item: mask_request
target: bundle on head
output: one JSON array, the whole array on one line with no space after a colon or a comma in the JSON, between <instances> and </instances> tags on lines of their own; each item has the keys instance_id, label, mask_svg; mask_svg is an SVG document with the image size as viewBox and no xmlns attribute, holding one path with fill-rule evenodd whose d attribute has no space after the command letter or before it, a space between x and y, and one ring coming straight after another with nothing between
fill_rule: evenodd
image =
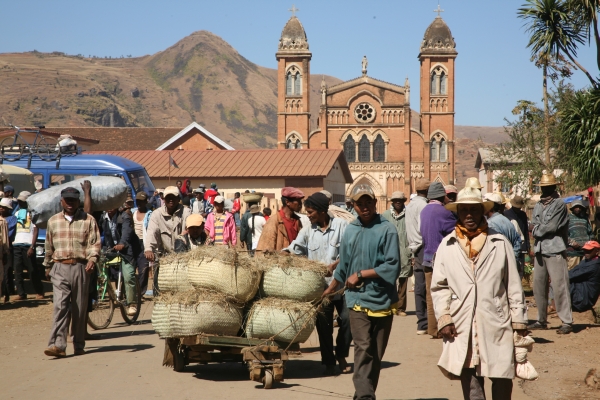
<instances>
[{"instance_id":1,"label":"bundle on head","mask_svg":"<svg viewBox=\"0 0 600 400\"><path fill-rule=\"evenodd\" d=\"M188 273L188 267L189 253L172 253L160 258L159 263L160 272L158 275L158 286L161 291L172 292L185 292L191 290L192 286L190 283Z\"/></svg>"},{"instance_id":2,"label":"bundle on head","mask_svg":"<svg viewBox=\"0 0 600 400\"><path fill-rule=\"evenodd\" d=\"M263 274L263 279L261 283L261 295L281 298L305 302L312 301L320 298L324 290L324 277L327 271L327 266L321 263L307 259L306 257L290 256L271 254L261 259L263 261L265 270Z\"/></svg>"},{"instance_id":3,"label":"bundle on head","mask_svg":"<svg viewBox=\"0 0 600 400\"><path fill-rule=\"evenodd\" d=\"M274 338L272 339L288 343L303 343L309 338L315 326L316 316L316 309L311 303L299 302L291 300L272 298L265 298L254 303L249 313L245 330L247 338L266 339Z\"/></svg>"},{"instance_id":4,"label":"bundle on head","mask_svg":"<svg viewBox=\"0 0 600 400\"><path fill-rule=\"evenodd\" d=\"M152 326L161 338L187 336L201 334L236 335L241 327L242 323L241 309L229 301L226 295L211 290L190 290L185 292L171 293L164 293L155 300L152 317Z\"/></svg>"},{"instance_id":5,"label":"bundle on head","mask_svg":"<svg viewBox=\"0 0 600 400\"><path fill-rule=\"evenodd\" d=\"M188 268L189 280L194 287L211 289L216 290L234 298L240 303L244 303L252 299L257 292L262 272L252 258L246 253L238 253L236 249L223 246L200 246L189 253Z\"/></svg>"}]
</instances>

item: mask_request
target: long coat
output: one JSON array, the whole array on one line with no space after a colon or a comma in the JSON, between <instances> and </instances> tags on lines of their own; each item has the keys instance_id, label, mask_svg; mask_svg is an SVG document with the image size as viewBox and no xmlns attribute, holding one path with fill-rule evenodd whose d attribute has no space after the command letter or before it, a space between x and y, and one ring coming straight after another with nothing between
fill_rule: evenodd
<instances>
[{"instance_id":1,"label":"long coat","mask_svg":"<svg viewBox=\"0 0 600 400\"><path fill-rule=\"evenodd\" d=\"M513 379L515 375L513 335L513 329L526 329L527 320L524 295L512 246L503 235L489 229L486 242L481 250L473 271L472 264L461 247L454 231L444 238L436 252L433 272L431 290L435 313L440 328L454 322L458 335L455 339L443 341L443 350L438 365L447 377L460 376L466 360L473 320L475 314L480 358L478 375L488 377Z\"/></svg>"},{"instance_id":2,"label":"long coat","mask_svg":"<svg viewBox=\"0 0 600 400\"><path fill-rule=\"evenodd\" d=\"M289 246L292 241L289 238L283 221L278 211L272 215L264 226L256 250L260 252L268 251L272 252L281 250ZM299 227L298 232L302 229L303 225L299 216Z\"/></svg>"}]
</instances>

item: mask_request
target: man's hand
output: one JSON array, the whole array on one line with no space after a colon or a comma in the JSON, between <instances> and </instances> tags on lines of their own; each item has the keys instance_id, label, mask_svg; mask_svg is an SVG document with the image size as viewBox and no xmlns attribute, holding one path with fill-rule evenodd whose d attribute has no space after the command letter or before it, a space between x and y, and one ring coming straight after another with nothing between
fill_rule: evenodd
<instances>
[{"instance_id":1,"label":"man's hand","mask_svg":"<svg viewBox=\"0 0 600 400\"><path fill-rule=\"evenodd\" d=\"M147 260L152 262L155 261L155 256L153 252L151 251L145 251L144 253L145 257Z\"/></svg>"},{"instance_id":2,"label":"man's hand","mask_svg":"<svg viewBox=\"0 0 600 400\"><path fill-rule=\"evenodd\" d=\"M445 339L450 340L456 337L457 337L457 332L454 324L449 324L444 327L439 331L439 335L440 335Z\"/></svg>"},{"instance_id":3,"label":"man's hand","mask_svg":"<svg viewBox=\"0 0 600 400\"><path fill-rule=\"evenodd\" d=\"M321 298L324 298L330 295L335 292L335 287L332 287L330 286L323 292Z\"/></svg>"},{"instance_id":4,"label":"man's hand","mask_svg":"<svg viewBox=\"0 0 600 400\"><path fill-rule=\"evenodd\" d=\"M93 271L95 267L95 263L92 261L88 261L87 266L86 264L85 270L87 274L91 274Z\"/></svg>"},{"instance_id":5,"label":"man's hand","mask_svg":"<svg viewBox=\"0 0 600 400\"><path fill-rule=\"evenodd\" d=\"M121 244L117 244L113 249L116 251L120 252L121 251L125 248L125 245Z\"/></svg>"},{"instance_id":6,"label":"man's hand","mask_svg":"<svg viewBox=\"0 0 600 400\"><path fill-rule=\"evenodd\" d=\"M92 186L90 181L88 180L84 180L81 184L82 189L84 193L86 196L91 193L91 190Z\"/></svg>"},{"instance_id":7,"label":"man's hand","mask_svg":"<svg viewBox=\"0 0 600 400\"><path fill-rule=\"evenodd\" d=\"M27 253L27 257L29 257L29 258L33 256L34 252L34 250L31 246L29 249L28 247Z\"/></svg>"},{"instance_id":8,"label":"man's hand","mask_svg":"<svg viewBox=\"0 0 600 400\"><path fill-rule=\"evenodd\" d=\"M349 277L348 278L345 285L346 285L347 288L353 289L360 285L361 281L358 277L356 272Z\"/></svg>"},{"instance_id":9,"label":"man's hand","mask_svg":"<svg viewBox=\"0 0 600 400\"><path fill-rule=\"evenodd\" d=\"M333 274L337 266L338 262L336 262L329 264L327 267L327 272L326 277L331 277Z\"/></svg>"}]
</instances>

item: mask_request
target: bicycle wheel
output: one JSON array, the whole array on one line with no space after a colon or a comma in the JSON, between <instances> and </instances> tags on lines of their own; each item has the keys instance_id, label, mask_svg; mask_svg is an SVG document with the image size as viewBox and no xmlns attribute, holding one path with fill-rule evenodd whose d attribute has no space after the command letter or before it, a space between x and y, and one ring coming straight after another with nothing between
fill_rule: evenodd
<instances>
[{"instance_id":1,"label":"bicycle wheel","mask_svg":"<svg viewBox=\"0 0 600 400\"><path fill-rule=\"evenodd\" d=\"M20 136L16 136L11 136L4 139L0 143L0 157L7 161L15 161L21 158L25 149L30 147Z\"/></svg>"},{"instance_id":2,"label":"bicycle wheel","mask_svg":"<svg viewBox=\"0 0 600 400\"><path fill-rule=\"evenodd\" d=\"M136 293L136 299L133 304L127 305L126 293L125 286L124 278L122 274L120 275L121 285L122 289L117 300L118 304L120 308L121 314L125 322L130 325L135 323L140 313L141 307L141 303L142 297L140 292L140 288L137 275L134 275L135 279ZM134 305L136 308L136 312L132 315L128 315L128 309L130 305Z\"/></svg>"},{"instance_id":3,"label":"bicycle wheel","mask_svg":"<svg viewBox=\"0 0 600 400\"><path fill-rule=\"evenodd\" d=\"M114 315L114 292L106 269L101 269L99 274L97 283L98 295L98 299L93 305L92 310L88 315L88 325L95 330L104 329L108 327Z\"/></svg>"},{"instance_id":4,"label":"bicycle wheel","mask_svg":"<svg viewBox=\"0 0 600 400\"><path fill-rule=\"evenodd\" d=\"M37 155L43 160L47 161L51 161L56 160L60 152L60 147L57 140L51 137L39 135L39 136L36 142L35 150Z\"/></svg>"}]
</instances>

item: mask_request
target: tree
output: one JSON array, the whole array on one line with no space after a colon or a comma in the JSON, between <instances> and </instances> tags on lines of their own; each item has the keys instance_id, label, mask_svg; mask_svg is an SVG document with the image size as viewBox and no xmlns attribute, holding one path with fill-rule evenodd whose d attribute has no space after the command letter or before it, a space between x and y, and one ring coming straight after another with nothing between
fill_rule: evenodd
<instances>
[{"instance_id":1,"label":"tree","mask_svg":"<svg viewBox=\"0 0 600 400\"><path fill-rule=\"evenodd\" d=\"M596 46L597 67L600 69L600 36L598 26L598 17L597 13L600 8L600 0L569 0L568 4L574 16L578 16L577 22L582 30L583 29L587 36L589 43L591 35L593 34Z\"/></svg>"}]
</instances>

